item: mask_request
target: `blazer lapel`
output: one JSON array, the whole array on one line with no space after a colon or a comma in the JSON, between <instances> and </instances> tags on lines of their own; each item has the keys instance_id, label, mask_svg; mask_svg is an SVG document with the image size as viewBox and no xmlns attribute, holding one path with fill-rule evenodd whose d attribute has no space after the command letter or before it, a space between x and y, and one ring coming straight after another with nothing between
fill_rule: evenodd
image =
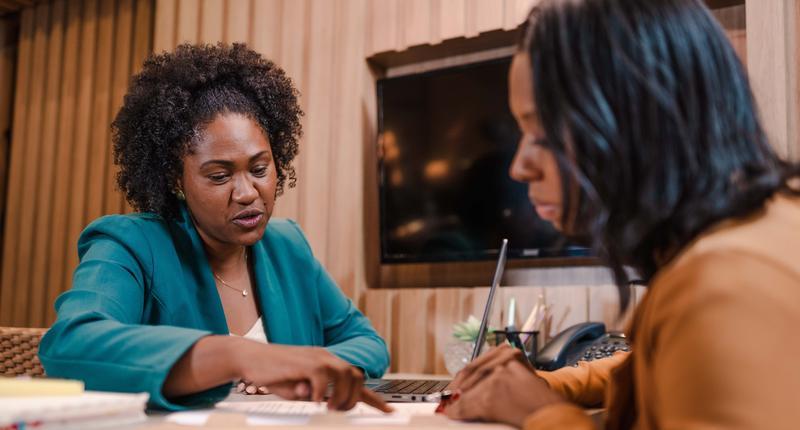
<instances>
[{"instance_id":1,"label":"blazer lapel","mask_svg":"<svg viewBox=\"0 0 800 430\"><path fill-rule=\"evenodd\" d=\"M260 241L252 246L253 267L258 298L261 308L264 327L269 342L279 344L298 344L298 338L295 334L295 329L291 323L284 294L277 277L276 271L262 242Z\"/></svg>"},{"instance_id":2,"label":"blazer lapel","mask_svg":"<svg viewBox=\"0 0 800 430\"><path fill-rule=\"evenodd\" d=\"M187 208L184 203L181 207L181 219L177 223L182 231L182 237L180 241L175 241L184 274L184 279L193 279L195 283L188 282L187 285L175 287L192 288L196 289L188 293L195 295L202 321L212 325L207 328L217 334L228 335L230 332L216 285L203 245L202 240L197 232Z\"/></svg>"}]
</instances>

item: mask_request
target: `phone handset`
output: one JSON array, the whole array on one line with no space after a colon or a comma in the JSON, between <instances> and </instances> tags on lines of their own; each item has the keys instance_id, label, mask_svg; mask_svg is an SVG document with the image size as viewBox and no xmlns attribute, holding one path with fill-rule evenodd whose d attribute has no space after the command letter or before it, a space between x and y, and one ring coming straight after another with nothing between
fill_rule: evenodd
<instances>
[{"instance_id":1,"label":"phone handset","mask_svg":"<svg viewBox=\"0 0 800 430\"><path fill-rule=\"evenodd\" d=\"M605 335L606 329L604 324L600 322L586 322L574 325L566 329L557 335L546 345L538 353L535 360L535 366L537 369L549 371L558 369L564 366L569 362L574 360L577 353L581 352L583 349L595 340Z\"/></svg>"}]
</instances>

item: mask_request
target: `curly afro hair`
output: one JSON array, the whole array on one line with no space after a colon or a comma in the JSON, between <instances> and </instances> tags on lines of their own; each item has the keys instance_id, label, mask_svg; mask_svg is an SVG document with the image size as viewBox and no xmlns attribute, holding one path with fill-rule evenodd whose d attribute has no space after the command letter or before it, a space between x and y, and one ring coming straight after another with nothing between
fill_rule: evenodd
<instances>
[{"instance_id":1,"label":"curly afro hair","mask_svg":"<svg viewBox=\"0 0 800 430\"><path fill-rule=\"evenodd\" d=\"M145 60L141 73L133 77L122 106L112 124L114 161L119 167L117 183L131 205L138 211L156 213L170 220L178 216L179 202L173 192L182 173L182 160L203 128L220 113L239 113L251 118L260 126L270 143L277 172L277 194L282 194L285 183L294 188L296 177L292 162L298 151L298 140L301 134L300 118L303 114L298 104L298 92L283 70L243 44L179 45L174 52L152 55Z\"/></svg>"}]
</instances>

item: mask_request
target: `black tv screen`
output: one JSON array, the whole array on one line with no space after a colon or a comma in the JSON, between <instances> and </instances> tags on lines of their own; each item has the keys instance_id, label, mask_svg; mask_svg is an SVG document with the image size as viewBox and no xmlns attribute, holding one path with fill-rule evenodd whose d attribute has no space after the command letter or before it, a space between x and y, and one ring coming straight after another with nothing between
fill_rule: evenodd
<instances>
[{"instance_id":1,"label":"black tv screen","mask_svg":"<svg viewBox=\"0 0 800 430\"><path fill-rule=\"evenodd\" d=\"M571 246L549 223L539 218L527 196L527 185L511 180L508 173L520 134L508 106L507 79L510 57L418 74L382 79L377 82L379 126L380 233L382 259L383 263L483 260L496 258L502 238L509 238L509 257L547 257L588 256L587 249Z\"/></svg>"}]
</instances>

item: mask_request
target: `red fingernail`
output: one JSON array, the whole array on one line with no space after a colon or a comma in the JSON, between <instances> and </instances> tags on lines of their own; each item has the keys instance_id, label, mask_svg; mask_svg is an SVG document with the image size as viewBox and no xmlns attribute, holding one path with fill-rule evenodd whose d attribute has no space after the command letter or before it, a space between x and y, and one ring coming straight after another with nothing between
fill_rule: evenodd
<instances>
[{"instance_id":1,"label":"red fingernail","mask_svg":"<svg viewBox=\"0 0 800 430\"><path fill-rule=\"evenodd\" d=\"M457 392L453 394L451 398L453 402L454 401L457 401L460 397L460 392Z\"/></svg>"},{"instance_id":2,"label":"red fingernail","mask_svg":"<svg viewBox=\"0 0 800 430\"><path fill-rule=\"evenodd\" d=\"M439 414L444 413L445 407L446 406L442 403L440 403L437 407L434 412L437 414Z\"/></svg>"}]
</instances>

